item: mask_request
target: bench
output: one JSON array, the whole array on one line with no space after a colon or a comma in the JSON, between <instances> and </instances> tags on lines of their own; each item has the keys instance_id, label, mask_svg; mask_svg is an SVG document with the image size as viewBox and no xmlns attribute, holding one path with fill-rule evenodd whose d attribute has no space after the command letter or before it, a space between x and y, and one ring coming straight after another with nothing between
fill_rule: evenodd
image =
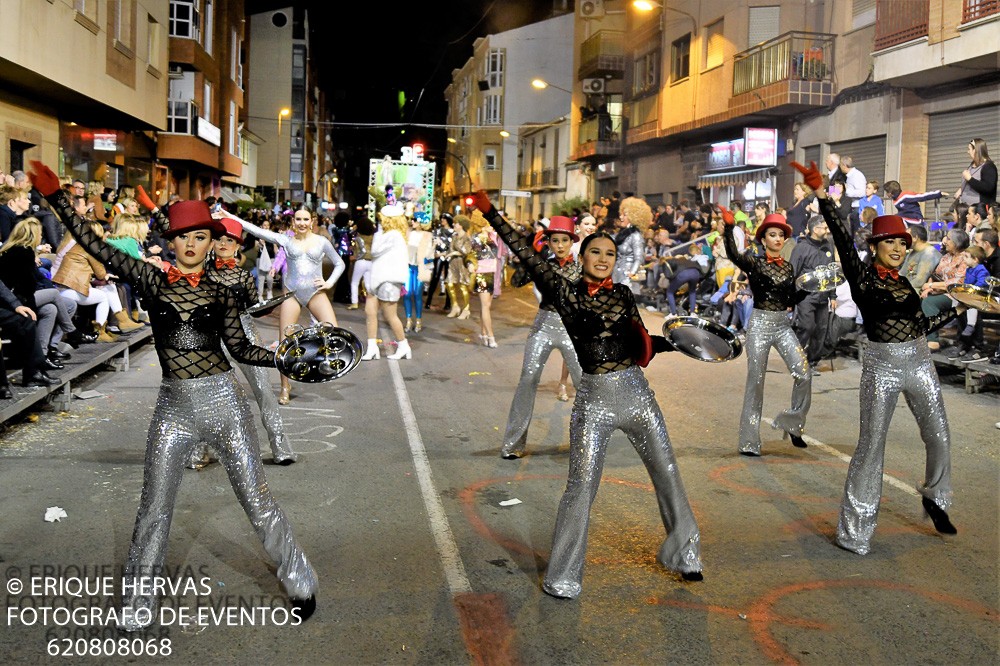
<instances>
[{"instance_id":1,"label":"bench","mask_svg":"<svg viewBox=\"0 0 1000 666\"><path fill-rule=\"evenodd\" d=\"M120 335L115 343L99 343L85 344L72 351L72 357L64 363L65 367L61 370L47 372L60 383L47 387L24 387L20 385L22 370L14 370L7 373L13 398L6 400L0 400L0 423L4 423L14 417L25 412L38 403L48 400L60 411L68 411L71 407L73 381L95 370L110 367L116 371L127 371L129 367L129 358L130 350L152 338L152 330L148 325L129 333Z\"/></svg>"}]
</instances>

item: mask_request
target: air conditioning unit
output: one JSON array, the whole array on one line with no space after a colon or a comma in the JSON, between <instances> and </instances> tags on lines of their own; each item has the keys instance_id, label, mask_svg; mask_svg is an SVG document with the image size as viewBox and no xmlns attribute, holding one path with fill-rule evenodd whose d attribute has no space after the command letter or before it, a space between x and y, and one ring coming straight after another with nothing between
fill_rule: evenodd
<instances>
[{"instance_id":1,"label":"air conditioning unit","mask_svg":"<svg viewBox=\"0 0 1000 666\"><path fill-rule=\"evenodd\" d=\"M606 89L606 81L602 78L587 78L582 80L582 89L585 94L603 94Z\"/></svg>"},{"instance_id":2,"label":"air conditioning unit","mask_svg":"<svg viewBox=\"0 0 1000 666\"><path fill-rule=\"evenodd\" d=\"M179 65L170 65L168 69L168 77L174 79L183 78L184 73L183 68Z\"/></svg>"},{"instance_id":3,"label":"air conditioning unit","mask_svg":"<svg viewBox=\"0 0 1000 666\"><path fill-rule=\"evenodd\" d=\"M602 18L605 14L605 9L603 0L578 0L577 6L579 14L581 18L589 19Z\"/></svg>"}]
</instances>

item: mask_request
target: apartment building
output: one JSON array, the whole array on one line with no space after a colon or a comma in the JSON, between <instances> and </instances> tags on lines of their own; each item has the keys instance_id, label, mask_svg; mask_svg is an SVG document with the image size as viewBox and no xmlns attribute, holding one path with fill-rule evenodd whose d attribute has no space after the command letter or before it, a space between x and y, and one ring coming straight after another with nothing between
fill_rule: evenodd
<instances>
[{"instance_id":1,"label":"apartment building","mask_svg":"<svg viewBox=\"0 0 1000 666\"><path fill-rule=\"evenodd\" d=\"M568 165L569 141L555 139L561 135L568 137L574 102L572 90L573 14L565 14L476 40L471 58L461 67L452 72L452 81L444 93L448 108L448 152L445 156L441 187L445 208L452 208L463 192L485 189L509 213L519 219L539 216L547 199L554 196L564 198L570 171L578 170L576 165ZM501 196L501 190L519 191L522 184L533 193L529 198ZM553 137L550 141L539 134L539 125L547 128L564 127L562 134L553 128L541 134ZM546 89L538 89L531 85L535 78L549 83ZM537 172L537 180L525 184L525 173L530 180L532 172Z\"/></svg>"},{"instance_id":2,"label":"apartment building","mask_svg":"<svg viewBox=\"0 0 1000 666\"><path fill-rule=\"evenodd\" d=\"M40 160L56 169L61 176L89 181L101 177L102 184L113 189L125 183L152 185L157 131L166 129L166 98L168 82L167 3L155 0L39 2L35 0L1 0L0 9L6 33L0 44L0 165L6 170L26 169L30 160Z\"/></svg>"},{"instance_id":3,"label":"apartment building","mask_svg":"<svg viewBox=\"0 0 1000 666\"><path fill-rule=\"evenodd\" d=\"M853 0L839 4L789 0L764 5L753 0L676 0L650 3L644 12L631 1L585 0L577 4L576 80L582 90L599 89L610 104L612 120L599 135L596 117L576 124L572 158L589 166L599 195L613 190L637 193L653 203L686 199L694 201L788 203L796 176L787 164L792 160L822 164L831 152L850 156L869 179L899 179L905 189L939 188L952 193L958 186L968 140L978 136L996 145L1000 90L997 86L1000 4L992 0Z\"/></svg>"},{"instance_id":4,"label":"apartment building","mask_svg":"<svg viewBox=\"0 0 1000 666\"><path fill-rule=\"evenodd\" d=\"M239 0L169 0L169 60L166 128L159 134L155 188L161 193L176 194L185 199L202 199L212 196L234 200L231 186L227 187L227 196L223 197L223 182L236 183L243 172L241 114L244 104L244 23L243 2Z\"/></svg>"},{"instance_id":5,"label":"apartment building","mask_svg":"<svg viewBox=\"0 0 1000 666\"><path fill-rule=\"evenodd\" d=\"M263 140L258 153L258 190L270 202L305 202L318 207L322 200L335 196L332 148L328 130L330 119L317 79L318 67L313 64L308 11L299 5L256 13L250 16L250 41L249 76L253 93L249 99L248 127Z\"/></svg>"}]
</instances>

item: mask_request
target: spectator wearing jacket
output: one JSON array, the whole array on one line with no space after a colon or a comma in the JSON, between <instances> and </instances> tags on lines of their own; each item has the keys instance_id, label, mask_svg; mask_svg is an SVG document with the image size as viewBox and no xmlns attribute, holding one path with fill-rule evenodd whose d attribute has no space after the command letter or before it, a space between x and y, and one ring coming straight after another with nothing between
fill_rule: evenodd
<instances>
[{"instance_id":1,"label":"spectator wearing jacket","mask_svg":"<svg viewBox=\"0 0 1000 666\"><path fill-rule=\"evenodd\" d=\"M808 295L799 302L794 308L793 328L815 375L815 366L822 356L827 338L830 294L826 292L815 292ZM795 279L820 267L831 264L834 260L833 247L828 237L829 233L828 225L821 216L814 216L807 222L807 235L796 244L792 251L790 259Z\"/></svg>"}]
</instances>

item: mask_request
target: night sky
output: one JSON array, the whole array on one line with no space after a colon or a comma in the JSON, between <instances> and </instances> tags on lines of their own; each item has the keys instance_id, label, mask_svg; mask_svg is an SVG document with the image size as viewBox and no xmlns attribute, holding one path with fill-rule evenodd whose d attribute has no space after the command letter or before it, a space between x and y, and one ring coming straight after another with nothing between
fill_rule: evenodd
<instances>
[{"instance_id":1,"label":"night sky","mask_svg":"<svg viewBox=\"0 0 1000 666\"><path fill-rule=\"evenodd\" d=\"M348 188L362 197L367 181L368 159L389 154L398 159L401 146L422 142L431 154L446 147L444 130L416 127L411 124L445 124L447 107L442 96L454 69L471 58L474 39L551 17L552 1L506 0L442 0L419 3L383 2L379 3L303 2L247 0L246 13L296 5L309 7L309 25L314 34L313 64L320 67L320 79L335 123L394 123L395 127L379 129L333 126L332 134L336 149L344 151L348 163L345 177ZM398 103L400 90L405 93L406 102L401 112Z\"/></svg>"}]
</instances>

